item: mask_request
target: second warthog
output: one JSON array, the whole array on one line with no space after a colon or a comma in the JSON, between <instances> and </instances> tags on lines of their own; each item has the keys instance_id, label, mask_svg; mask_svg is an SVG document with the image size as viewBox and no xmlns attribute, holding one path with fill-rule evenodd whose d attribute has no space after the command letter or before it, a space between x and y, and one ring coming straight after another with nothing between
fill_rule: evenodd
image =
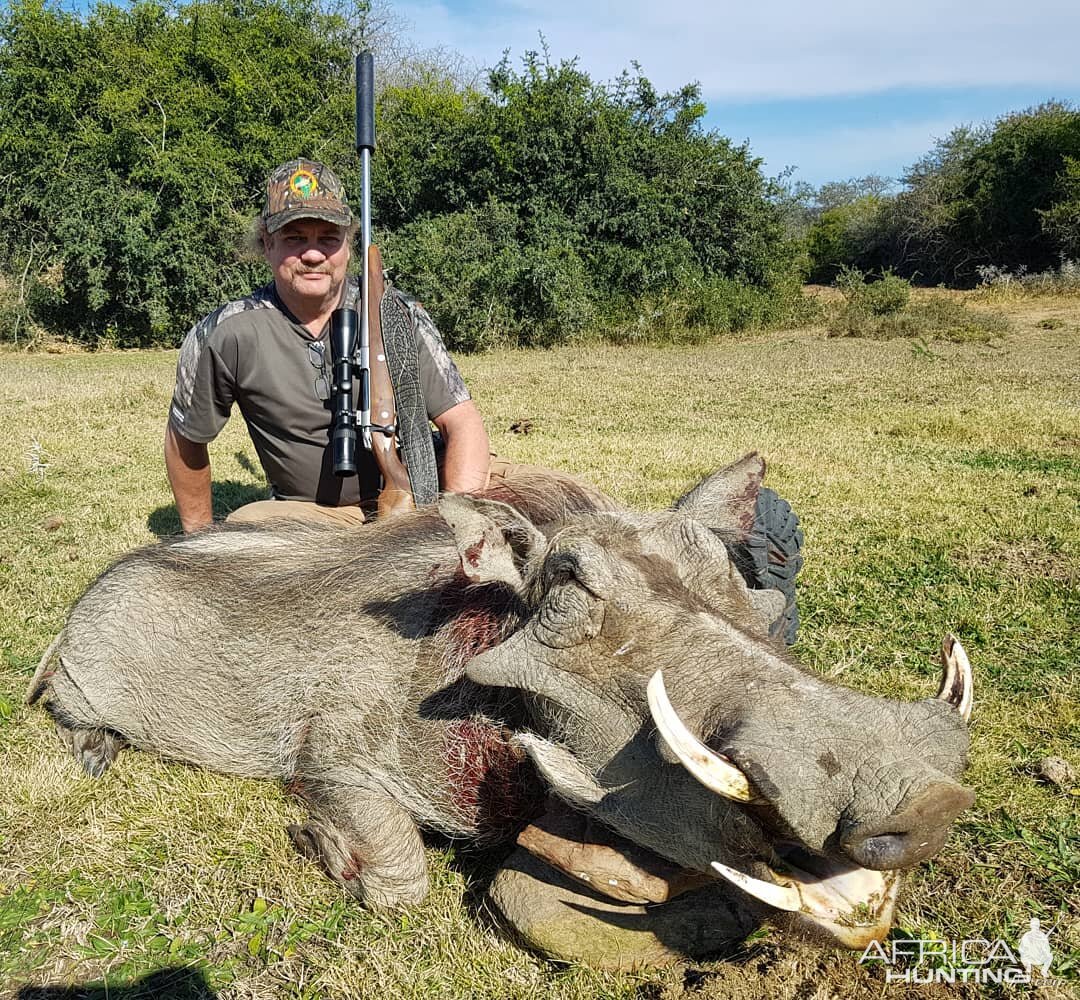
<instances>
[{"instance_id":1,"label":"second warthog","mask_svg":"<svg viewBox=\"0 0 1080 1000\"><path fill-rule=\"evenodd\" d=\"M666 867L664 899L694 889L662 906L641 907L586 867L545 852L564 872L516 857L496 880L492 900L528 942L552 955L603 963L614 946L621 966L717 947L721 921L686 906L686 897L714 901L745 932L738 915L775 906L855 946L889 929L897 871L934 855L973 794L958 782L965 763L972 678L959 643L944 646L945 679L938 697L907 703L867 696L806 673L767 632L786 602L777 592L749 590L730 556L751 529L764 464L751 455L703 482L664 513L635 514L558 479L501 491L500 500L448 497L435 507L353 530L279 525L210 532L142 549L120 560L88 589L39 667L28 700L44 698L61 734L89 774L101 774L124 743L226 773L282 780L310 805L310 822L291 831L296 844L345 889L375 907L403 905L422 899L429 887L420 828L487 841L509 838L541 811L548 791L605 832L616 855L638 851ZM664 942L659 950L607 933L629 917Z\"/></svg>"}]
</instances>

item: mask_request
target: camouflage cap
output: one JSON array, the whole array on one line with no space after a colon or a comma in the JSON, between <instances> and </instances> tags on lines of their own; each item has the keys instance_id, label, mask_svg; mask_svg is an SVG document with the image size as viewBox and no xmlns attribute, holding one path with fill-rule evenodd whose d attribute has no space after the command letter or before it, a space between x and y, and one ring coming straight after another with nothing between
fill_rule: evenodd
<instances>
[{"instance_id":1,"label":"camouflage cap","mask_svg":"<svg viewBox=\"0 0 1080 1000\"><path fill-rule=\"evenodd\" d=\"M267 179L264 205L260 218L267 232L274 233L288 223L298 219L317 219L348 227L353 221L353 215L345 199L343 186L330 169L321 162L298 158L276 168Z\"/></svg>"}]
</instances>

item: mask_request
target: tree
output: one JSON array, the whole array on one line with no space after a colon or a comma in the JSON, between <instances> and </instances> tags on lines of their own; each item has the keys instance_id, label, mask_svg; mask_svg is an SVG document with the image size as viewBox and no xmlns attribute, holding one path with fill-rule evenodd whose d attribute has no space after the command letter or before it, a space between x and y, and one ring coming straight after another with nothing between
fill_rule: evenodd
<instances>
[{"instance_id":1,"label":"tree","mask_svg":"<svg viewBox=\"0 0 1080 1000\"><path fill-rule=\"evenodd\" d=\"M135 345L174 341L195 317L246 288L264 272L244 248L246 229L257 210L261 182L271 167L301 152L342 164L351 156L351 50L356 26L319 8L315 0L213 0L173 8L154 0L139 0L125 9L102 4L84 16L48 6L41 0L14 0L0 16L0 266L10 274L28 272L27 298L39 322L92 343L104 339Z\"/></svg>"},{"instance_id":2,"label":"tree","mask_svg":"<svg viewBox=\"0 0 1080 1000\"><path fill-rule=\"evenodd\" d=\"M704 110L696 84L662 95L639 72L627 73L607 87L593 81L571 60L556 64L531 52L519 73L505 58L489 75L486 90L459 90L446 81L387 91L380 109L384 140L377 165L376 206L380 223L391 230L387 257L436 310L452 342L501 339L546 340L631 309L641 299L696 293L703 281L730 280L769 295L793 275L796 247L784 230L782 214L750 150L701 127Z\"/></svg>"},{"instance_id":3,"label":"tree","mask_svg":"<svg viewBox=\"0 0 1080 1000\"><path fill-rule=\"evenodd\" d=\"M845 266L856 265L866 271L877 271L887 266L884 262L887 258L884 235L887 231L892 207L891 192L895 185L892 179L873 174L863 177L825 183L813 192L810 208L811 223L805 236L809 261L808 278L812 282L831 283Z\"/></svg>"},{"instance_id":4,"label":"tree","mask_svg":"<svg viewBox=\"0 0 1080 1000\"><path fill-rule=\"evenodd\" d=\"M907 189L898 196L894 221L895 233L891 263L902 273L919 276L924 281L962 285L974 283L979 266L993 265L1011 270L1021 268L1036 271L1052 267L1065 247L1060 235L1067 231L1067 210L1058 216L1053 210L1068 194L1068 162L1080 155L1080 113L1067 104L1053 102L1005 116L988 126L958 128L911 168L904 179Z\"/></svg>"},{"instance_id":5,"label":"tree","mask_svg":"<svg viewBox=\"0 0 1080 1000\"><path fill-rule=\"evenodd\" d=\"M1063 258L1073 261L1080 261L1080 159L1068 155L1065 160L1065 169L1057 178L1057 194L1055 202L1050 208L1040 210L1043 229L1054 242Z\"/></svg>"},{"instance_id":6,"label":"tree","mask_svg":"<svg viewBox=\"0 0 1080 1000\"><path fill-rule=\"evenodd\" d=\"M814 197L814 208L819 215L836 208L843 208L865 198L882 199L888 197L894 190L896 185L893 179L874 174L861 177L823 183L817 190Z\"/></svg>"},{"instance_id":7,"label":"tree","mask_svg":"<svg viewBox=\"0 0 1080 1000\"><path fill-rule=\"evenodd\" d=\"M1005 115L989 125L957 127L910 167L903 179L904 189L891 198L879 189L854 198L859 188L855 181L822 186L817 197L826 206L807 236L813 277L822 281L844 264L875 274L894 269L898 274L930 284L972 285L984 265L1011 270L1043 271L1080 250L1080 118L1080 111L1065 103L1051 102L1021 112Z\"/></svg>"}]
</instances>

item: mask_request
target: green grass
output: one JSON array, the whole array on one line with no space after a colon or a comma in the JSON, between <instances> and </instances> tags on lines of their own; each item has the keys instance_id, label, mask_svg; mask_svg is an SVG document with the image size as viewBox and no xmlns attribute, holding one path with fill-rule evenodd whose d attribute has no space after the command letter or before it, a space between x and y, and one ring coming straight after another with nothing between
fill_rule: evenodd
<instances>
[{"instance_id":1,"label":"green grass","mask_svg":"<svg viewBox=\"0 0 1080 1000\"><path fill-rule=\"evenodd\" d=\"M1018 938L1032 915L1054 928L1055 972L1075 980L1080 964L1080 788L1052 788L1036 778L1039 759L1056 754L1080 771L1080 438L1076 415L1080 360L1076 301L1003 304L1013 331L990 344L830 338L819 328L775 332L689 346L580 345L541 352L504 351L462 359L498 453L518 461L565 468L583 474L631 506L663 506L700 475L753 448L770 461L768 481L794 504L806 530L799 657L825 676L875 693L922 698L937 689L935 649L946 630L961 635L977 673L969 779L979 796L940 855L905 879L899 928L949 937ZM293 851L282 828L302 814L274 785L226 778L129 752L97 783L81 776L63 755L43 713L22 707L22 692L35 664L81 590L118 554L178 528L159 452L176 353L0 354L0 867L0 989L78 983L92 996L615 998L910 995L849 955L788 946L776 932L759 935L730 961L621 976L544 963L493 931L475 906L495 857L432 841L430 899L406 915L382 916L361 909ZM263 492L254 454L238 418L212 447L217 513ZM1040 987L1040 997L1068 997L1075 981ZM1052 309L1062 324L1040 329L1034 321ZM523 417L533 421L530 434L510 432Z\"/></svg>"},{"instance_id":2,"label":"green grass","mask_svg":"<svg viewBox=\"0 0 1080 1000\"><path fill-rule=\"evenodd\" d=\"M1074 455L1026 453L1022 451L1014 452L977 451L969 454L958 455L956 461L977 469L995 469L1018 473L1029 473L1033 472L1067 479L1080 480L1080 457Z\"/></svg>"}]
</instances>

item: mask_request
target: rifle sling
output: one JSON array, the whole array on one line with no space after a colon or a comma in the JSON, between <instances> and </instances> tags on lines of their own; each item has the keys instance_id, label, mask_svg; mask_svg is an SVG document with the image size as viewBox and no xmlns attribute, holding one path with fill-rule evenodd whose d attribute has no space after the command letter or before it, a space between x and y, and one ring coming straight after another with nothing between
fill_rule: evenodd
<instances>
[{"instance_id":1,"label":"rifle sling","mask_svg":"<svg viewBox=\"0 0 1080 1000\"><path fill-rule=\"evenodd\" d=\"M369 322L369 340L374 398L375 365L385 364L392 389L396 411L397 439L404 462L413 499L417 507L434 503L439 494L438 472L430 425L419 372L419 360L412 315L406 303L388 287L384 290L381 260L377 247L372 246L369 262L369 292L379 303L378 322ZM375 422L384 423L373 404L372 412ZM384 473L384 489L390 486ZM385 361L379 361L379 354L385 355ZM378 283L373 279L377 269Z\"/></svg>"}]
</instances>

